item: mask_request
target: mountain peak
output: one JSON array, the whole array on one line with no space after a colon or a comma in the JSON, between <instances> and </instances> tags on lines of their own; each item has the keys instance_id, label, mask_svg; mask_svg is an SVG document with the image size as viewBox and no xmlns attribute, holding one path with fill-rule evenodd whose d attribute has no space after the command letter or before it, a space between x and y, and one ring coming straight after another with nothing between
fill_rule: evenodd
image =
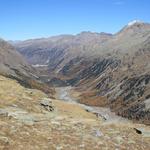
<instances>
[{"instance_id":1,"label":"mountain peak","mask_svg":"<svg viewBox=\"0 0 150 150\"><path fill-rule=\"evenodd\" d=\"M134 21L129 22L127 26L132 26L132 25L144 23L142 21L138 20L132 20Z\"/></svg>"},{"instance_id":2,"label":"mountain peak","mask_svg":"<svg viewBox=\"0 0 150 150\"><path fill-rule=\"evenodd\" d=\"M117 34L118 35L119 34L123 34L121 33L126 34L128 33L126 32L130 33L145 32L147 29L149 32L150 28L150 24L139 20L134 20L130 22L120 30Z\"/></svg>"}]
</instances>

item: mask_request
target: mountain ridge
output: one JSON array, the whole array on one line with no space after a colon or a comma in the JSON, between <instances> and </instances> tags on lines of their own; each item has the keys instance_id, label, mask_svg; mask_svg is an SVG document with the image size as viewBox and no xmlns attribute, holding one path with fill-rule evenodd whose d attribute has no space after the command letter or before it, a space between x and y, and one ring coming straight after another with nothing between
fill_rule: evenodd
<instances>
[{"instance_id":1,"label":"mountain ridge","mask_svg":"<svg viewBox=\"0 0 150 150\"><path fill-rule=\"evenodd\" d=\"M93 100L99 102L107 98L106 106L109 107L118 114L128 118L149 124L150 116L150 109L146 106L149 90L150 82L149 78L150 72L149 59L150 61L150 24L148 23L134 22L131 26L126 26L116 34L112 35L104 33L100 34L88 32L84 32L75 36L69 36L65 37L61 36L55 37L55 40L49 38L47 39L27 41L15 45L16 49L27 59L30 64L35 66L41 73L41 77L48 85L71 85L76 87L85 92L81 96L83 104L86 100L88 103ZM90 97L86 97L87 94L92 92L96 93Z\"/></svg>"}]
</instances>

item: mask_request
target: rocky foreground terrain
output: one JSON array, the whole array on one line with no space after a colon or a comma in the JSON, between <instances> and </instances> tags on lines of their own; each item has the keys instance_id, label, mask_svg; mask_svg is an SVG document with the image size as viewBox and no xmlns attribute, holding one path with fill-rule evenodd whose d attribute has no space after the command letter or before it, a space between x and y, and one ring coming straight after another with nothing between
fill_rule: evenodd
<instances>
[{"instance_id":1,"label":"rocky foreground terrain","mask_svg":"<svg viewBox=\"0 0 150 150\"><path fill-rule=\"evenodd\" d=\"M55 99L51 99L44 93L38 90L34 89L30 89L26 88L21 85L15 80L1 76L0 77L0 149L19 150L27 150L25 149L34 150L75 150L79 149L88 150L112 149L139 150L148 150L150 146L150 127L144 125L138 124L134 124L130 122L122 123L124 122L108 122L99 116L99 117L92 113L88 112L78 105L70 103Z\"/></svg>"},{"instance_id":2,"label":"rocky foreground terrain","mask_svg":"<svg viewBox=\"0 0 150 150\"><path fill-rule=\"evenodd\" d=\"M78 88L76 89L82 92L80 102L90 105L108 107L117 114L139 122L141 123L150 124L150 24L139 21L135 21L130 23L123 28L116 34L101 33L83 32L77 35L64 35L47 38L29 40L16 43L14 45L19 52L23 55L30 64L40 72L40 76L42 80L51 86L63 86L70 85Z\"/></svg>"}]
</instances>

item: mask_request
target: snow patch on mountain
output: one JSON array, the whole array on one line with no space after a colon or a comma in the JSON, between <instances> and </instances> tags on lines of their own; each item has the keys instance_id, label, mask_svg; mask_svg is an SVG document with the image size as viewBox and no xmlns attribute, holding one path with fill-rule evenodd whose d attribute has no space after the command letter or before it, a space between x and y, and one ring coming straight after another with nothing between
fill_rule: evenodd
<instances>
[{"instance_id":1,"label":"snow patch on mountain","mask_svg":"<svg viewBox=\"0 0 150 150\"><path fill-rule=\"evenodd\" d=\"M130 22L129 21L128 26L131 26L137 23L142 23L142 21L138 20L134 20Z\"/></svg>"}]
</instances>

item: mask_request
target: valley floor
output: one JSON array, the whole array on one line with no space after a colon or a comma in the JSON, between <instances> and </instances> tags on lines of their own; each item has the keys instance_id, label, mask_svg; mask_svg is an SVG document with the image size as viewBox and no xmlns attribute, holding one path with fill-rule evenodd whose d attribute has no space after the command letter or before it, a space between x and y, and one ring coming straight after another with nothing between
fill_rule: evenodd
<instances>
[{"instance_id":1,"label":"valley floor","mask_svg":"<svg viewBox=\"0 0 150 150\"><path fill-rule=\"evenodd\" d=\"M63 91L62 94L58 94L56 99L49 99L46 94L40 91L32 89L28 89L23 87L15 81L4 77L0 75L0 149L9 150L75 150L119 150L148 150L150 146L150 127L145 125L139 124L134 124L128 121L110 121L105 120L102 114L98 117L94 114L89 111L90 107L83 105L78 104L70 97L66 89L59 89L58 92ZM70 102L66 102L65 99L70 100Z\"/></svg>"},{"instance_id":2,"label":"valley floor","mask_svg":"<svg viewBox=\"0 0 150 150\"><path fill-rule=\"evenodd\" d=\"M56 88L56 98L64 101L70 103L78 105L87 111L92 113L96 115L97 117L104 118L102 119L106 121L104 122L117 122L115 123L120 122L125 123L132 122L127 119L122 117L121 117L117 115L113 112L111 112L109 108L90 106L83 104L82 104L78 102L80 97L79 96L81 93L78 91L74 90L74 88L69 86L70 87L62 87Z\"/></svg>"}]
</instances>

